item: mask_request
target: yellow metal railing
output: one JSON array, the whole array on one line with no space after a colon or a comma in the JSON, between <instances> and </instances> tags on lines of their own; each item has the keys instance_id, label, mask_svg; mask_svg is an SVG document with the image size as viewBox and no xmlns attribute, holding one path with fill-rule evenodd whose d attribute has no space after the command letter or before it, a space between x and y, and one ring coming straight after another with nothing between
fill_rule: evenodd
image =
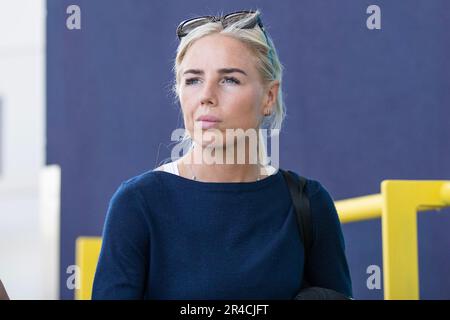
<instances>
[{"instance_id":1,"label":"yellow metal railing","mask_svg":"<svg viewBox=\"0 0 450 320\"><path fill-rule=\"evenodd\" d=\"M78 237L76 241L76 264L79 268L80 272L78 281L79 287L75 291L75 298L78 300L91 300L91 295L94 277L99 256L101 247L102 239L101 237Z\"/></svg>"},{"instance_id":2,"label":"yellow metal railing","mask_svg":"<svg viewBox=\"0 0 450 320\"><path fill-rule=\"evenodd\" d=\"M344 223L378 218L382 218L382 240L384 284L384 299L419 299L419 279L417 233L417 211L434 210L450 206L450 181L395 180L386 180L381 183L381 192L382 193L334 202L339 215L340 221Z\"/></svg>"},{"instance_id":3,"label":"yellow metal railing","mask_svg":"<svg viewBox=\"0 0 450 320\"><path fill-rule=\"evenodd\" d=\"M378 218L382 218L382 238L384 285L384 299L419 299L418 253L417 242L417 211L434 210L450 206L450 181L402 180L384 180L381 184L381 193L337 201L335 203L341 223L354 222ZM101 237L79 237L76 242L76 263L80 268L80 286L75 293L76 299L90 299L91 295L93 280L101 246Z\"/></svg>"}]
</instances>

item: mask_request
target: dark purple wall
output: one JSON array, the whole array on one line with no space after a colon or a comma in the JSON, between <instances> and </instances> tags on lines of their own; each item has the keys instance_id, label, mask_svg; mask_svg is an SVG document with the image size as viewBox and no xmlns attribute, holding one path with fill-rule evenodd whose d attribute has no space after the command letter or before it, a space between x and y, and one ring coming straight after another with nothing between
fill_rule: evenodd
<instances>
[{"instance_id":1,"label":"dark purple wall","mask_svg":"<svg viewBox=\"0 0 450 320\"><path fill-rule=\"evenodd\" d=\"M243 8L242 1L191 1L47 0L47 163L62 165L61 228L61 299L73 299L73 292L66 288L66 267L74 263L75 238L81 235L100 236L109 200L121 181L155 167L170 155L172 129L183 126L181 114L170 93L172 64L177 44L175 30L179 21L197 15L256 8L262 9L263 20L274 40L285 68L284 87L288 114L284 130L281 134L281 165L322 182L336 200L380 192L380 182L385 179L450 179L450 48L448 34L450 27L450 2L445 0L361 1L338 0L330 1L247 1ZM438 213L428 212L418 215L421 298L450 298L450 278L447 273L450 262L450 209ZM366 268L374 264L381 266L381 225L379 220L348 224L343 226L356 299L382 299L383 290L368 290ZM381 6L382 30L367 30L366 25L366 8L372 4ZM74 3L81 7L81 30L67 30L66 25L66 7Z\"/></svg>"}]
</instances>

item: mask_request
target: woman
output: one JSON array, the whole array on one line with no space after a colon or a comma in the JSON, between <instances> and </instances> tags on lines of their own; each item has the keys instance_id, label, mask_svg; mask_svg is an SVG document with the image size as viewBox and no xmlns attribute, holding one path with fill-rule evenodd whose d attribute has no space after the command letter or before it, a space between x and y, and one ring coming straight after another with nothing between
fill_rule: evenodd
<instances>
[{"instance_id":1,"label":"woman","mask_svg":"<svg viewBox=\"0 0 450 320\"><path fill-rule=\"evenodd\" d=\"M236 12L220 18L202 17L182 22L177 31L180 41L175 62L175 90L182 109L186 131L185 139L192 145L185 154L177 160L123 182L111 199L103 233L103 242L93 287L92 299L293 299L302 285L302 275L306 271L311 285L329 288L351 297L351 283L344 248L344 241L333 200L326 190L317 180L307 180L306 190L311 206L314 239L307 270L303 270L304 253L288 188L279 170L264 164L267 159L266 149L261 140L257 139L256 162L254 148L249 144L238 143L251 139L242 135L231 137L226 135L227 130L241 129L254 132L261 128L280 129L285 113L281 91L282 68L272 41L263 28L259 12ZM238 152L228 161L219 162L230 149ZM205 153L217 161L205 162ZM245 155L245 162L235 160L239 155Z\"/></svg>"},{"instance_id":2,"label":"woman","mask_svg":"<svg viewBox=\"0 0 450 320\"><path fill-rule=\"evenodd\" d=\"M0 279L0 300L9 300L9 297L6 291L6 290L3 285L2 281Z\"/></svg>"}]
</instances>

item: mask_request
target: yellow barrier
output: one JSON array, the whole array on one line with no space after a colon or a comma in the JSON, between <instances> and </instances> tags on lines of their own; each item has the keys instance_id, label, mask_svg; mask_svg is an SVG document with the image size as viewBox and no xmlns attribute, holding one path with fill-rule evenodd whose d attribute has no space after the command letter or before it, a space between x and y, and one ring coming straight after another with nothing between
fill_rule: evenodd
<instances>
[{"instance_id":1,"label":"yellow barrier","mask_svg":"<svg viewBox=\"0 0 450 320\"><path fill-rule=\"evenodd\" d=\"M381 187L384 198L382 212L383 269L384 273L385 299L419 299L419 282L417 236L417 211L439 209L449 205L447 193L450 181L418 181L390 180L382 182Z\"/></svg>"},{"instance_id":2,"label":"yellow barrier","mask_svg":"<svg viewBox=\"0 0 450 320\"><path fill-rule=\"evenodd\" d=\"M450 181L402 180L386 180L381 183L381 194L373 195L338 201L334 202L342 223L358 221L382 217L382 240L384 284L384 296L386 300L397 299L419 299L419 282L417 236L417 212L422 211L439 209L450 205Z\"/></svg>"},{"instance_id":3,"label":"yellow barrier","mask_svg":"<svg viewBox=\"0 0 450 320\"><path fill-rule=\"evenodd\" d=\"M101 248L102 238L100 237L78 237L76 240L76 264L79 268L80 272L79 277L79 288L75 290L75 298L78 300L90 300L94 277L99 256Z\"/></svg>"},{"instance_id":4,"label":"yellow barrier","mask_svg":"<svg viewBox=\"0 0 450 320\"><path fill-rule=\"evenodd\" d=\"M450 181L400 180L384 180L381 184L381 193L337 201L335 203L341 223L346 223L378 218L382 218L382 239L384 283L384 299L419 299L418 255L417 248L417 220L416 213L419 211L434 210L450 206ZM90 299L95 271L101 247L101 237L79 237L76 242L76 262L80 269L80 287L76 292L76 299Z\"/></svg>"}]
</instances>

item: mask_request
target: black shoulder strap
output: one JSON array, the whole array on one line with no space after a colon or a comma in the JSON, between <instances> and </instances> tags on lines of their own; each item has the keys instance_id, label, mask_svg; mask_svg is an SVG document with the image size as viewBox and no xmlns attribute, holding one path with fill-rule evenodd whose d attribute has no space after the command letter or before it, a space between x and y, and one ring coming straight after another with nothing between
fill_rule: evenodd
<instances>
[{"instance_id":1,"label":"black shoulder strap","mask_svg":"<svg viewBox=\"0 0 450 320\"><path fill-rule=\"evenodd\" d=\"M305 253L305 264L307 266L309 254L311 252L312 242L312 223L309 199L306 194L305 188L307 179L291 171L287 171L280 169L287 183L293 203L296 212L297 220L301 238L303 240ZM320 287L315 287L308 281L310 280L305 268L302 283L302 287L299 293L294 299L299 300L352 300L352 298L331 289Z\"/></svg>"},{"instance_id":2,"label":"black shoulder strap","mask_svg":"<svg viewBox=\"0 0 450 320\"><path fill-rule=\"evenodd\" d=\"M312 244L312 227L310 207L309 199L306 194L305 188L307 179L292 172L292 171L280 169L287 183L296 213L298 226L300 233L302 241L303 239L305 254L305 258L307 261Z\"/></svg>"}]
</instances>

